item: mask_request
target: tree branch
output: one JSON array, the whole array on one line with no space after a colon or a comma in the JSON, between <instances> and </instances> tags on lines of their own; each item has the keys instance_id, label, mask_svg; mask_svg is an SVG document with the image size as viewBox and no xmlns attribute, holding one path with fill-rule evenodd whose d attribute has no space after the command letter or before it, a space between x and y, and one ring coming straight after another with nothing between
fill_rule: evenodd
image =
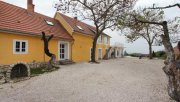
<instances>
[{"instance_id":1,"label":"tree branch","mask_svg":"<svg viewBox=\"0 0 180 102\"><path fill-rule=\"evenodd\" d=\"M52 35L48 38L48 42L52 39L54 35Z\"/></svg>"},{"instance_id":2,"label":"tree branch","mask_svg":"<svg viewBox=\"0 0 180 102\"><path fill-rule=\"evenodd\" d=\"M46 40L45 34L46 33L42 32L42 40Z\"/></svg>"},{"instance_id":3,"label":"tree branch","mask_svg":"<svg viewBox=\"0 0 180 102\"><path fill-rule=\"evenodd\" d=\"M163 9L175 7L178 6L176 7L180 8L180 3L176 3L176 4L163 7L154 7L154 4L152 8L148 8L151 9Z\"/></svg>"},{"instance_id":4,"label":"tree branch","mask_svg":"<svg viewBox=\"0 0 180 102\"><path fill-rule=\"evenodd\" d=\"M50 53L48 46L48 42L52 39L53 35L51 35L47 40L45 33L46 32L42 32L42 39L44 43L44 52L45 52L47 56L51 57L53 55L55 54Z\"/></svg>"},{"instance_id":5,"label":"tree branch","mask_svg":"<svg viewBox=\"0 0 180 102\"><path fill-rule=\"evenodd\" d=\"M163 22L159 22L161 23L157 22L152 22L154 21L150 22L152 21L146 21L140 20L135 17L135 21L137 21L141 23L143 23L154 24L159 25L163 25Z\"/></svg>"}]
</instances>

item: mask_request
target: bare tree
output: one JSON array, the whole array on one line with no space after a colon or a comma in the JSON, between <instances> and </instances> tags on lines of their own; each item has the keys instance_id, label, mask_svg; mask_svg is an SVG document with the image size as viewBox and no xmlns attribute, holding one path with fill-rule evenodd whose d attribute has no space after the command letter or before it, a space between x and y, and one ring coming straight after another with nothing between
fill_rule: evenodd
<instances>
[{"instance_id":1,"label":"bare tree","mask_svg":"<svg viewBox=\"0 0 180 102\"><path fill-rule=\"evenodd\" d=\"M152 55L152 45L154 44L155 40L158 40L159 38L159 34L162 33L163 33L160 27L158 26L148 24L144 24L146 23L140 25L135 23L132 23L133 20L130 18L131 19L126 19L129 17L125 16L124 15L124 20L119 20L119 24L123 24L121 23L124 22L123 25L124 26L122 31L123 35L125 35L129 42L133 42L140 38L141 38L145 39L148 44L149 48L149 57L151 60L153 56ZM159 10L142 9L137 9L139 10L135 11L138 15L138 16L147 20L150 21L158 22L159 21L164 18L163 17L164 12Z\"/></svg>"},{"instance_id":2,"label":"bare tree","mask_svg":"<svg viewBox=\"0 0 180 102\"><path fill-rule=\"evenodd\" d=\"M177 101L178 102L180 102L180 70L179 66L176 66L176 63L174 51L172 46L170 42L169 32L168 28L167 21L160 22L156 22L142 21L138 20L139 22L144 23L159 25L161 25L163 28L164 32L165 33L161 35L163 45L164 45L166 51L167 57L165 63L164 61L165 65L163 68L163 69L165 73L168 77L169 81L168 82L168 92L171 98Z\"/></svg>"},{"instance_id":3,"label":"bare tree","mask_svg":"<svg viewBox=\"0 0 180 102\"><path fill-rule=\"evenodd\" d=\"M105 29L112 28L116 27L117 23L117 19L126 11L131 10L134 5L136 1L137 0L60 0L60 2L56 4L56 7L58 11L67 12L72 12L83 19L89 20L94 22L95 27L94 32L95 34L93 39L92 50L91 62L96 62L95 55L97 41L98 37L102 34Z\"/></svg>"},{"instance_id":4,"label":"bare tree","mask_svg":"<svg viewBox=\"0 0 180 102\"><path fill-rule=\"evenodd\" d=\"M180 29L180 24L178 23L178 19L175 19L175 20L171 22L167 21L150 21L145 19L140 16L137 16L140 14L135 14L134 12L131 14L130 15L132 19L131 21L135 23L133 24L140 25L147 24L159 26L162 28L163 33L158 35L161 37L162 44L164 45L167 56L167 57L164 63L166 65L163 68L164 71L168 78L168 92L170 97L178 102L180 102L180 66L178 66L177 61L176 62L174 51L171 43L171 39L170 37L171 33L178 33L179 27ZM176 24L174 25L172 27L172 24ZM139 30L139 28L136 29Z\"/></svg>"},{"instance_id":5,"label":"bare tree","mask_svg":"<svg viewBox=\"0 0 180 102\"><path fill-rule=\"evenodd\" d=\"M170 97L178 102L180 102L180 66L178 66L179 61L176 61L174 51L170 42L169 33L170 32L168 28L167 22L168 21L159 22L161 23L157 22L143 21L139 20L139 22L143 23L147 23L151 24L160 25L162 26L164 31L164 35L161 36L162 40L163 40L163 44L166 49L166 54L167 52L168 56L165 62L165 67L163 67L164 72L165 72L168 77L169 81L168 82L168 92ZM180 3L176 3L176 4L163 7L154 7L154 4L152 8L149 9L165 9L174 7L178 6L176 7L180 8ZM177 42L178 40L178 42L177 46L179 51L180 51L180 44L179 40L178 36L175 36L175 42ZM175 20L176 21L180 24L180 20L176 20L180 18L178 17L176 17ZM175 26L177 31L178 30L180 29L180 25ZM179 32L172 30L171 30L173 33L177 35ZM170 26L169 28L173 29L173 28L170 24L171 28Z\"/></svg>"},{"instance_id":6,"label":"bare tree","mask_svg":"<svg viewBox=\"0 0 180 102\"><path fill-rule=\"evenodd\" d=\"M174 7L178 6L176 7L180 8L180 3L177 3L175 4L162 7L155 7L155 3L152 8L149 9L165 9Z\"/></svg>"},{"instance_id":7,"label":"bare tree","mask_svg":"<svg viewBox=\"0 0 180 102\"><path fill-rule=\"evenodd\" d=\"M44 43L44 50L45 54L51 58L49 61L49 68L53 69L51 68L56 67L55 64L56 59L56 55L50 52L48 46L49 48L49 42L53 37L53 35L49 36L49 37L44 34L46 33L42 32L42 39Z\"/></svg>"}]
</instances>

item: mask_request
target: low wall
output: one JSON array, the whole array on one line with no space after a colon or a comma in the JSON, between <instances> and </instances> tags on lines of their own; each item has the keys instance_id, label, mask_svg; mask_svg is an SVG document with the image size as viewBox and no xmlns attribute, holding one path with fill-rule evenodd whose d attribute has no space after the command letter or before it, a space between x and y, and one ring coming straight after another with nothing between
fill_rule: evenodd
<instances>
[{"instance_id":1,"label":"low wall","mask_svg":"<svg viewBox=\"0 0 180 102\"><path fill-rule=\"evenodd\" d=\"M11 71L14 66L18 64L22 64L26 66L27 68L28 73L28 77L30 77L30 69L37 68L48 67L48 62L33 62L29 63L17 62L19 63L8 65L0 65L0 84L7 83L5 82L10 82L11 81L10 77Z\"/></svg>"}]
</instances>

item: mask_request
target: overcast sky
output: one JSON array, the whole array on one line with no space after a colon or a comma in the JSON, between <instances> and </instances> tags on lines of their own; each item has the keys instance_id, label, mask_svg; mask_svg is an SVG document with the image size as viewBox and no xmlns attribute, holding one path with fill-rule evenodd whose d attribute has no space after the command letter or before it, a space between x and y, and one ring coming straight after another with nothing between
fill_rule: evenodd
<instances>
[{"instance_id":1,"label":"overcast sky","mask_svg":"<svg viewBox=\"0 0 180 102\"><path fill-rule=\"evenodd\" d=\"M134 53L132 52L141 53L148 53L148 46L145 40L143 39L139 39L133 43L128 43L125 38L124 36L120 36L120 32L116 31L112 31L109 29L104 32L108 34L113 38L111 38L111 42L112 46L115 42L119 42L125 45L125 50L129 53ZM53 17L56 11L56 9L54 7L54 3L58 1L59 0L34 0L33 2L35 6L35 12L37 12L48 16ZM138 0L136 7L147 7L153 5L154 3L159 6L165 6L170 5L176 3L180 3L180 0ZM165 10L165 15L167 19L171 19L177 16L179 16L180 18L180 9L176 7L168 9ZM27 5L27 0L0 0L14 5L16 5L25 8L27 8L26 3ZM161 50L165 49L163 47L155 46L153 48L154 51ZM86 21L84 21L87 23L90 23Z\"/></svg>"}]
</instances>

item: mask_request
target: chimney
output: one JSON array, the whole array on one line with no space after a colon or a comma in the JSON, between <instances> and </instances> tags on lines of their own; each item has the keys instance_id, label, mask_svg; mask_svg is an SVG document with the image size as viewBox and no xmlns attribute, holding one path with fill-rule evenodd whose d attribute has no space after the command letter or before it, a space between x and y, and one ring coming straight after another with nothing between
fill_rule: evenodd
<instances>
[{"instance_id":1,"label":"chimney","mask_svg":"<svg viewBox=\"0 0 180 102\"><path fill-rule=\"evenodd\" d=\"M33 0L27 0L27 8L28 12L32 13L33 11L34 13L34 7Z\"/></svg>"},{"instance_id":2,"label":"chimney","mask_svg":"<svg viewBox=\"0 0 180 102\"><path fill-rule=\"evenodd\" d=\"M77 20L77 17L74 17L75 20Z\"/></svg>"}]
</instances>

